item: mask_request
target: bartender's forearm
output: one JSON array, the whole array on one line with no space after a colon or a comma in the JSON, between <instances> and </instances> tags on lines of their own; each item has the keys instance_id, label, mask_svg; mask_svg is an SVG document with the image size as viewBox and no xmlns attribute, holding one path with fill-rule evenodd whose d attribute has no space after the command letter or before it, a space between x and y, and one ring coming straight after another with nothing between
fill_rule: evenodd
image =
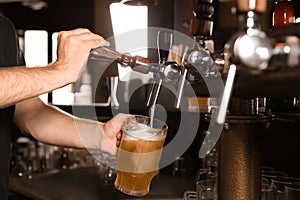
<instances>
[{"instance_id":1,"label":"bartender's forearm","mask_svg":"<svg viewBox=\"0 0 300 200\"><path fill-rule=\"evenodd\" d=\"M38 67L32 68L20 67L0 68L0 83L1 87L0 98L0 108L8 106L29 98L37 96L41 94L46 93L52 90L63 86L69 83L72 79L64 77L60 71L55 69L54 63L46 67Z\"/></svg>"},{"instance_id":2,"label":"bartender's forearm","mask_svg":"<svg viewBox=\"0 0 300 200\"><path fill-rule=\"evenodd\" d=\"M61 110L56 107L43 104L43 103L35 98L36 99L29 100L16 104L15 120L17 124L23 131L31 134L35 138L40 141L47 143L64 146L82 148L88 148L99 149L99 141L101 140L103 129L103 124L96 121L83 119L75 117ZM32 112L28 112L29 109Z\"/></svg>"},{"instance_id":3,"label":"bartender's forearm","mask_svg":"<svg viewBox=\"0 0 300 200\"><path fill-rule=\"evenodd\" d=\"M86 66L91 49L101 46L105 46L110 45L100 36L92 33L86 29L77 29L69 31L61 31L58 35L58 40L57 61L44 67L27 68L23 67L18 67L0 68L0 83L1 87L0 96L0 108L8 106L29 98L34 97L53 90L75 81L80 77Z\"/></svg>"}]
</instances>

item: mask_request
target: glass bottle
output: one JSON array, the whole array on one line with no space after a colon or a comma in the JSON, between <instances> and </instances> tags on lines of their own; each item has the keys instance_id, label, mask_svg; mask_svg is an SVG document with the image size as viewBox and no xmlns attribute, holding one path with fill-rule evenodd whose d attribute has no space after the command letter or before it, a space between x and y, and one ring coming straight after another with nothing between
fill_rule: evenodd
<instances>
[{"instance_id":1,"label":"glass bottle","mask_svg":"<svg viewBox=\"0 0 300 200\"><path fill-rule=\"evenodd\" d=\"M12 168L10 172L11 176L16 177L24 177L27 172L27 166L21 154L19 152L18 155L16 157L16 162Z\"/></svg>"},{"instance_id":2,"label":"glass bottle","mask_svg":"<svg viewBox=\"0 0 300 200\"><path fill-rule=\"evenodd\" d=\"M286 25L293 23L295 23L295 12L293 4L291 0L277 0L273 14L273 19L272 24L274 28Z\"/></svg>"},{"instance_id":3,"label":"glass bottle","mask_svg":"<svg viewBox=\"0 0 300 200\"><path fill-rule=\"evenodd\" d=\"M273 15L273 19L272 24L273 22L273 26L272 28L274 29L287 25L294 23L295 23L295 10L293 5L292 0L277 0L274 10ZM299 102L299 97L289 97L291 98L277 99L272 99L272 103L279 104L281 108L288 108L287 112L289 112L295 110L299 110L299 105L297 105L298 100Z\"/></svg>"},{"instance_id":4,"label":"glass bottle","mask_svg":"<svg viewBox=\"0 0 300 200\"><path fill-rule=\"evenodd\" d=\"M61 156L60 157L56 166L57 169L65 170L70 168L72 165L73 164L69 157L68 150L64 148L62 148Z\"/></svg>"}]
</instances>

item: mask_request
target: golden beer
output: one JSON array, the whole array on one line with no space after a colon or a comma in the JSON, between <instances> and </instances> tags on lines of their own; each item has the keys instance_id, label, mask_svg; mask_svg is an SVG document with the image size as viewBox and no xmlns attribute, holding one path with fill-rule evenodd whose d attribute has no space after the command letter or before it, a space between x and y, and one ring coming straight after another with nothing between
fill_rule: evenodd
<instances>
[{"instance_id":1,"label":"golden beer","mask_svg":"<svg viewBox=\"0 0 300 200\"><path fill-rule=\"evenodd\" d=\"M141 123L135 124L142 129L134 128L132 123L130 127L135 131L128 130L127 131L125 127L117 157L117 176L115 182L115 187L123 193L135 196L143 196L149 193L150 185L153 178L158 172L158 166L160 158L166 135L167 128L165 124L159 129L150 129L148 124L144 124L141 127ZM144 117L143 115L138 117Z\"/></svg>"}]
</instances>

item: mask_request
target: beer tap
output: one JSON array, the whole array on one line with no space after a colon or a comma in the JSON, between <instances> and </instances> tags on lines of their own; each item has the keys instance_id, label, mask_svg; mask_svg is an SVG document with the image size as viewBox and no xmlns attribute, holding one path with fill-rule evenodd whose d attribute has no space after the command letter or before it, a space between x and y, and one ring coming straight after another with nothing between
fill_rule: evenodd
<instances>
[{"instance_id":1,"label":"beer tap","mask_svg":"<svg viewBox=\"0 0 300 200\"><path fill-rule=\"evenodd\" d=\"M283 27L267 33L262 31L258 22L261 13L265 12L267 4L267 0L237 0L237 6L240 29L226 44L224 48L224 67L222 74L225 81L225 85L221 101L216 118L212 114L210 122L216 131L206 134L199 151L199 157L204 158L219 140L219 144L218 197L225 200L230 199L259 199L261 190L261 165L260 138L261 134L259 130L263 131L266 125L273 117L260 113L252 112L254 106L250 103L249 99L255 101L263 95L269 96L278 95L277 86L281 84L281 91L284 96L287 89L283 84L289 84L293 93L298 94L292 84L299 80L299 69L289 70L289 68L298 67L300 62L300 50L299 46L300 25L295 25ZM257 92L263 88L261 84L265 84L273 90L262 90L270 92L268 94ZM230 109L228 107L232 93L235 98L231 100ZM248 90L253 91L249 96ZM230 112L229 116L226 115Z\"/></svg>"},{"instance_id":2,"label":"beer tap","mask_svg":"<svg viewBox=\"0 0 300 200\"><path fill-rule=\"evenodd\" d=\"M224 125L227 113L228 106L229 104L237 70L242 70L252 75L258 75L268 68L270 59L271 59L273 52L273 45L271 40L266 33L261 30L258 20L261 13L265 12L267 3L266 0L259 1L255 0L243 1L245 0L237 0L237 6L240 29L237 33L233 35L229 41L225 44L224 51L224 64L223 75L225 79L225 84L219 108L216 117L213 122L216 127L220 127ZM220 136L220 132L215 134L210 134L205 137L203 144L200 149L199 154L200 157L204 157L213 147Z\"/></svg>"},{"instance_id":3,"label":"beer tap","mask_svg":"<svg viewBox=\"0 0 300 200\"><path fill-rule=\"evenodd\" d=\"M195 7L193 12L194 16L191 20L190 33L193 36L194 42L193 46L187 51L183 57L183 64L188 70L188 75L187 80L190 82L200 82L203 78L208 77L215 74L213 68L214 62L211 57L207 43L212 37L213 24L213 20L212 16L214 12L214 8L212 4L213 0L195 0Z\"/></svg>"},{"instance_id":4,"label":"beer tap","mask_svg":"<svg viewBox=\"0 0 300 200\"><path fill-rule=\"evenodd\" d=\"M244 71L254 77L264 76L266 72L268 72L286 68L292 68L299 65L300 61L300 54L299 29L297 24L289 26L273 29L266 33L261 30L258 20L261 14L266 11L267 1L265 0L259 1L253 0L247 1L237 0L238 17L241 30L232 36L232 37L226 44L224 50L225 59L224 73L228 77L225 86L225 90L218 115L217 123L223 123L226 115L230 94L234 81L229 79L228 78L234 79L236 70Z\"/></svg>"},{"instance_id":5,"label":"beer tap","mask_svg":"<svg viewBox=\"0 0 300 200\"><path fill-rule=\"evenodd\" d=\"M252 75L256 75L261 73L268 68L270 59L272 58L273 49L271 41L263 31L261 31L258 20L260 14L265 11L267 2L264 0L259 1L253 0L246 1L242 0L237 0L238 16L240 27L240 31L233 35L231 39L226 44L224 48L224 64L223 75L225 79L225 84L219 108L216 117L213 121L214 126L220 129L224 125L235 79L236 73L238 69L246 71ZM199 152L199 157L203 157L208 154L218 140L222 132L217 132L215 133L206 135Z\"/></svg>"},{"instance_id":6,"label":"beer tap","mask_svg":"<svg viewBox=\"0 0 300 200\"><path fill-rule=\"evenodd\" d=\"M225 120L228 106L235 77L237 68L244 70L254 75L260 74L264 70L266 70L269 65L269 62L272 56L273 49L271 40L267 37L266 33L261 30L258 21L259 15L266 10L266 0L261 1L251 0L247 1L239 0L237 2L238 16L240 27L240 31L234 35L232 37L225 45L224 51L225 59L224 73L227 74L227 77L219 111L216 120L218 124L223 124Z\"/></svg>"},{"instance_id":7,"label":"beer tap","mask_svg":"<svg viewBox=\"0 0 300 200\"><path fill-rule=\"evenodd\" d=\"M175 108L179 108L184 86L185 80L187 73L187 69L183 68L173 61L168 61L169 51L172 45L173 39L174 34L170 31L159 31L157 37L157 42L159 57L159 63L154 63L148 58L143 57L139 56L132 56L128 53L121 53L116 51L111 48L107 47L99 47L91 51L89 59L107 62L115 62L119 64L124 67L131 67L132 70L139 72L143 74L153 73L153 82L151 86L149 94L146 102L146 106L151 106L153 111L162 85L164 83L165 83L174 85L178 83L177 87L176 102Z\"/></svg>"},{"instance_id":8,"label":"beer tap","mask_svg":"<svg viewBox=\"0 0 300 200\"><path fill-rule=\"evenodd\" d=\"M148 58L143 57L139 56L132 56L131 54L127 53L122 53L118 52L111 48L109 47L101 46L92 50L90 53L89 59L94 60L96 60L106 62L113 62L118 63L122 66L124 67L128 67L128 66L132 68L132 70L145 74L149 73L151 69L151 60Z\"/></svg>"},{"instance_id":9,"label":"beer tap","mask_svg":"<svg viewBox=\"0 0 300 200\"><path fill-rule=\"evenodd\" d=\"M186 69L184 69L175 62L171 61L168 61L169 51L172 45L173 41L173 33L168 31L159 31L157 37L157 42L159 58L159 64L153 64L152 68L153 76L153 80L147 100L146 105L151 107L153 111L163 82L169 84L173 84L178 83L176 106L174 107L179 108L180 102L182 95L184 84L185 78L187 73Z\"/></svg>"},{"instance_id":10,"label":"beer tap","mask_svg":"<svg viewBox=\"0 0 300 200\"><path fill-rule=\"evenodd\" d=\"M194 41L193 47L186 52L183 56L182 63L183 64L177 92L177 100L175 106L178 109L180 105L180 101L182 97L185 80L189 81L190 83L194 82L198 82L204 79L213 77L217 76L218 72L216 71L214 66L215 64L206 45L207 40L211 39L212 35L213 25L213 21L212 16L214 12L214 8L212 4L213 0L195 0L195 7L193 13L194 16L191 20L190 33L193 37Z\"/></svg>"}]
</instances>

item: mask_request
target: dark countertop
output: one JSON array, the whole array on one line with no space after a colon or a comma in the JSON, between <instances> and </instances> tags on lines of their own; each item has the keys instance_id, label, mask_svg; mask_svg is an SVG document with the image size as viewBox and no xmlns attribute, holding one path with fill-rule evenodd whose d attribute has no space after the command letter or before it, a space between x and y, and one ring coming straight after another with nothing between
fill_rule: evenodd
<instances>
[{"instance_id":1,"label":"dark countertop","mask_svg":"<svg viewBox=\"0 0 300 200\"><path fill-rule=\"evenodd\" d=\"M103 179L102 180L98 169L94 167L90 167L88 168L81 168L63 171L55 173L43 174L37 176L31 180L23 178L16 178L12 177L10 180L10 189L14 192L36 200L38 199L43 200L107 200L120 199L124 200L129 199L159 199L163 200L172 199L182 199L185 190L194 190L194 180L190 178L172 178L168 176L160 174L153 179L149 194L143 197L131 197L120 192L113 187L113 184L105 185Z\"/></svg>"}]
</instances>

